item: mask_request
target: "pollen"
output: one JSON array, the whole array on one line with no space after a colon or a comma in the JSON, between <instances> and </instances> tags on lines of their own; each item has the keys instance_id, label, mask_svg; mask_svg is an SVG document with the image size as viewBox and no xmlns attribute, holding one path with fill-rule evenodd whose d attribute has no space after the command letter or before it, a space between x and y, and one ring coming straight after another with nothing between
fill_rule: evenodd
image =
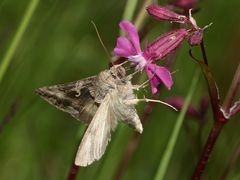
<instances>
[{"instance_id":1,"label":"pollen","mask_svg":"<svg viewBox=\"0 0 240 180\"><path fill-rule=\"evenodd\" d=\"M175 40L176 38L176 36L174 35L170 37L171 40Z\"/></svg>"}]
</instances>

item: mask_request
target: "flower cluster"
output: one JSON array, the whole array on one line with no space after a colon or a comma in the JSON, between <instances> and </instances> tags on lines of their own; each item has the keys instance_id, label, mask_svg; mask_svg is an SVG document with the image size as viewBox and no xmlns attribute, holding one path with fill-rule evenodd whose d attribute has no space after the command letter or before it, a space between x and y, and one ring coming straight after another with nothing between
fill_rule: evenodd
<instances>
[{"instance_id":1,"label":"flower cluster","mask_svg":"<svg viewBox=\"0 0 240 180\"><path fill-rule=\"evenodd\" d=\"M188 37L190 45L196 45L201 43L202 39L202 34L203 30L197 26L196 21L192 18L190 10L190 16L188 17L176 13L164 7L156 5L151 5L147 8L147 12L156 19L162 21L166 21L179 23L189 25L191 25L191 28L182 28L168 32L162 35L152 42L146 45L145 49L141 51L139 36L136 28L131 22L127 21L121 21L119 25L122 30L126 32L126 36L122 36L117 39L117 44L114 50L115 55L126 58L132 63L136 66L136 70L142 71L145 70L151 85L152 93L154 94L158 92L157 86L161 83L165 85L168 90L170 90L173 83L172 79L171 74L168 69L162 66L155 64L155 61L163 59L164 57L168 55L180 46L183 41Z\"/></svg>"}]
</instances>

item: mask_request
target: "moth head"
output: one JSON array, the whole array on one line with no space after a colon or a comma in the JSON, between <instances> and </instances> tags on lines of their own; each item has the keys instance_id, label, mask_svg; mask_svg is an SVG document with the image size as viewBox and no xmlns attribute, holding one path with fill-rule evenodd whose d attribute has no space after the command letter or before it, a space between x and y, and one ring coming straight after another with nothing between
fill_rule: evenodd
<instances>
[{"instance_id":1,"label":"moth head","mask_svg":"<svg viewBox=\"0 0 240 180\"><path fill-rule=\"evenodd\" d=\"M121 79L125 77L126 76L126 72L123 66L119 65L116 65L112 67L111 66L110 71L111 73L114 78L118 78Z\"/></svg>"}]
</instances>

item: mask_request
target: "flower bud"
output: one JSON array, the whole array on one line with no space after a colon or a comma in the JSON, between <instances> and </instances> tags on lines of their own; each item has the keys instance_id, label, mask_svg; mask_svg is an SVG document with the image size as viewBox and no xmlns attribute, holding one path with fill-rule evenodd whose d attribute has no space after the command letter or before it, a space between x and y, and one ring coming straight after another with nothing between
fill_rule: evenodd
<instances>
[{"instance_id":1,"label":"flower bud","mask_svg":"<svg viewBox=\"0 0 240 180\"><path fill-rule=\"evenodd\" d=\"M199 29L195 31L189 36L188 42L191 46L195 46L200 45L201 41L202 43L203 35L203 30L201 29Z\"/></svg>"},{"instance_id":2,"label":"flower bud","mask_svg":"<svg viewBox=\"0 0 240 180\"><path fill-rule=\"evenodd\" d=\"M152 16L158 20L163 21L168 21L180 23L186 23L188 22L188 18L186 16L178 14L172 11L165 7L161 6L159 6L154 4L147 7L147 12Z\"/></svg>"},{"instance_id":3,"label":"flower bud","mask_svg":"<svg viewBox=\"0 0 240 180\"><path fill-rule=\"evenodd\" d=\"M152 60L154 61L160 59L161 59L172 52L174 50L178 48L187 36L188 34L188 30L181 28L182 29L174 30L164 34L154 41L152 43L148 44L144 52L143 51L143 56L148 60Z\"/></svg>"}]
</instances>

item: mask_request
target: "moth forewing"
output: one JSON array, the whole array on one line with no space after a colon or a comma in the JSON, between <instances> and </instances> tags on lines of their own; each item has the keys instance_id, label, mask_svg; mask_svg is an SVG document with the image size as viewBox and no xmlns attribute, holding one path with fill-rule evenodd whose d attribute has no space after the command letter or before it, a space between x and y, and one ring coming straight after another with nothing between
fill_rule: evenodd
<instances>
[{"instance_id":1,"label":"moth forewing","mask_svg":"<svg viewBox=\"0 0 240 180\"><path fill-rule=\"evenodd\" d=\"M110 105L111 101L110 96L108 93L94 116L85 133L81 142L76 156L75 163L76 165L85 167L86 166L90 164L94 161L100 159L104 153L106 149L107 145L111 138L111 132L112 126L116 124L118 122L117 121L116 117L112 114Z\"/></svg>"},{"instance_id":2,"label":"moth forewing","mask_svg":"<svg viewBox=\"0 0 240 180\"><path fill-rule=\"evenodd\" d=\"M64 84L42 87L43 88L38 88L35 92L46 101L54 106L59 109L70 114L71 115L75 118L89 124L98 108L99 104L98 104L94 101L95 97L92 95L95 87L94 86L93 81L95 80L96 76L92 76L94 77L90 77L80 80Z\"/></svg>"},{"instance_id":3,"label":"moth forewing","mask_svg":"<svg viewBox=\"0 0 240 180\"><path fill-rule=\"evenodd\" d=\"M127 101L133 99L135 99L135 95L134 95L132 90L130 89L133 87L129 86L126 86L127 89L124 90L124 88L119 88L124 91L117 91L117 90L112 92L110 94L112 98L112 103L111 103L113 111L116 115L118 119L119 120L124 122L134 129L140 133L142 133L143 129L140 119L138 115L135 107L134 104L130 104L124 103Z\"/></svg>"}]
</instances>

